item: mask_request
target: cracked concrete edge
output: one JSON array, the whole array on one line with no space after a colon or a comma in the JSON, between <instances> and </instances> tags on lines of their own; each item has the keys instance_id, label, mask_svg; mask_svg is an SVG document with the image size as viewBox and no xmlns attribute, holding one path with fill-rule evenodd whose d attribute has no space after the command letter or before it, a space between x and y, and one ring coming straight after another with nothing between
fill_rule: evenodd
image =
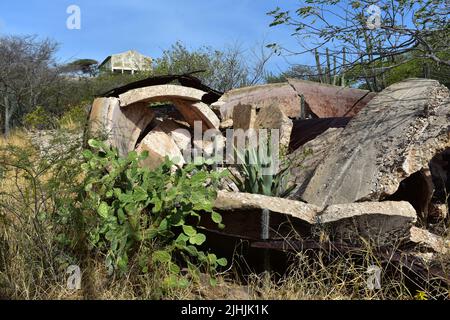
<instances>
[{"instance_id":1,"label":"cracked concrete edge","mask_svg":"<svg viewBox=\"0 0 450 320\"><path fill-rule=\"evenodd\" d=\"M405 218L403 219L412 223L417 221L417 215L415 210L409 202L370 202L346 204L335 205L326 207L321 207L299 201L261 195L236 192L219 191L214 207L219 210L229 211L238 210L267 209L272 212L291 216L313 225L318 224L326 224L338 222L341 220L373 215L378 215Z\"/></svg>"}]
</instances>

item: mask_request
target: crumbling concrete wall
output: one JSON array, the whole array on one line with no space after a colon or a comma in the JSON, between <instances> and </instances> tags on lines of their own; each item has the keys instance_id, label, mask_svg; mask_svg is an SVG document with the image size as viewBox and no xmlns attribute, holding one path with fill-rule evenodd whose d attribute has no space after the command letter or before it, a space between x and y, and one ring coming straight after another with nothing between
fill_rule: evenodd
<instances>
[{"instance_id":1,"label":"crumbling concrete wall","mask_svg":"<svg viewBox=\"0 0 450 320\"><path fill-rule=\"evenodd\" d=\"M449 90L434 80L420 79L413 79L393 85L374 98L346 127L335 144L331 148L326 158L320 164L301 198L307 202L321 206L333 204L380 200L395 193L399 188L401 182L415 173L428 168L429 163L435 155L450 147L449 130L450 107L448 98Z\"/></svg>"},{"instance_id":2,"label":"crumbling concrete wall","mask_svg":"<svg viewBox=\"0 0 450 320\"><path fill-rule=\"evenodd\" d=\"M211 149L211 141L196 140L190 137L196 120L202 124L202 130L232 128L248 129L269 128L281 129L282 146L295 146L295 151L290 155L292 180L298 187L292 200L237 193L220 193L215 208L223 212L228 234L245 239L258 239L261 209L267 209L274 214L271 224L273 237L290 235L293 229L302 237L313 237L313 229L322 228L328 230L331 241L358 243L362 239L375 240L379 246L392 245L398 240L408 239L413 242L425 242L417 238L418 230L410 235L411 227L416 221L416 213L423 214L442 209L444 198L442 189L448 187L450 110L449 91L434 80L412 79L393 85L378 95L362 90L343 88L290 79L288 83L250 87L227 92L217 102L218 94L189 78L190 83L196 86L170 85L165 77L145 80L146 86L140 87L136 84L114 90L113 95L95 100L91 114L91 131L107 129L110 144L118 148L122 156L131 150L149 151L150 156L143 165L153 169L169 155L181 166L185 163L181 157L191 144L201 149ZM301 128L314 128L304 140L298 139L296 119L302 116L320 118ZM176 109L177 114L156 112L148 106L155 102L167 102ZM326 117L347 117L330 119Z\"/></svg>"},{"instance_id":3,"label":"crumbling concrete wall","mask_svg":"<svg viewBox=\"0 0 450 320\"><path fill-rule=\"evenodd\" d=\"M224 94L216 103L212 104L213 109L217 109L223 122L233 119L234 109L241 106L252 105L258 110L274 105L278 106L285 115L291 119L304 118L316 118L351 117L355 115L362 109L374 98L375 94L368 91L350 88L344 88L312 82L293 79L289 79L289 82L248 87L232 90Z\"/></svg>"}]
</instances>

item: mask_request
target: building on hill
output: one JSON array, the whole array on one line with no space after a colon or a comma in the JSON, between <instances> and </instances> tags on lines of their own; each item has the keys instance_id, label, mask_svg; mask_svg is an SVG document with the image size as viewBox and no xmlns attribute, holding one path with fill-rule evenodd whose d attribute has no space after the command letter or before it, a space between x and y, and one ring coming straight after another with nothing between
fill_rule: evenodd
<instances>
[{"instance_id":1,"label":"building on hill","mask_svg":"<svg viewBox=\"0 0 450 320\"><path fill-rule=\"evenodd\" d=\"M137 72L146 71L152 70L152 58L145 56L134 50L129 51L109 56L100 64L99 68L100 72L122 73L122 74L126 73L133 74Z\"/></svg>"}]
</instances>

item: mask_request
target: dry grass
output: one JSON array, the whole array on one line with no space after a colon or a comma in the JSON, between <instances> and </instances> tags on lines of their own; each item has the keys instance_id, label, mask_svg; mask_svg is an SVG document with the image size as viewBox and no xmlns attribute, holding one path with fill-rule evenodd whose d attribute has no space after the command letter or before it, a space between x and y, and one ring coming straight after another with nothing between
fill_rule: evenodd
<instances>
[{"instance_id":1,"label":"dry grass","mask_svg":"<svg viewBox=\"0 0 450 320\"><path fill-rule=\"evenodd\" d=\"M0 136L0 147L3 147L9 145L13 145L19 147L30 147L31 145L27 135L25 131L21 130L13 130L8 137L2 136Z\"/></svg>"},{"instance_id":2,"label":"dry grass","mask_svg":"<svg viewBox=\"0 0 450 320\"><path fill-rule=\"evenodd\" d=\"M351 259L338 259L330 263L325 263L319 259L312 261L304 254L297 254L295 265L286 276L277 281L273 279L269 282L262 277L252 276L251 281L252 287L259 288L259 296L263 299L298 300L347 300L360 299L367 300L390 299L411 299L411 295L401 281L392 281L392 279L387 283L386 278L380 290L369 290L367 284L368 277L367 268L356 263Z\"/></svg>"}]
</instances>

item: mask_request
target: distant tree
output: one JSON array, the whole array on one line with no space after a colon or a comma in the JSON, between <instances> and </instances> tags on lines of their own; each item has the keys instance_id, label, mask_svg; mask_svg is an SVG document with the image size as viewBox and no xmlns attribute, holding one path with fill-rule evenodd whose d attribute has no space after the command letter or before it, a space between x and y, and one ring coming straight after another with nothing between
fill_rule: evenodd
<instances>
[{"instance_id":1,"label":"distant tree","mask_svg":"<svg viewBox=\"0 0 450 320\"><path fill-rule=\"evenodd\" d=\"M215 50L209 47L204 46L194 50L189 50L182 42L177 42L169 49L164 51L162 57L156 60L153 73L157 75L164 74L178 74L193 73L206 84L220 91L226 91L235 88L258 83L264 80L265 74L265 66L272 54L263 47L259 53L252 51L252 57L238 46L232 46L222 50Z\"/></svg>"},{"instance_id":2,"label":"distant tree","mask_svg":"<svg viewBox=\"0 0 450 320\"><path fill-rule=\"evenodd\" d=\"M382 81L379 81L383 88L409 78L427 78L436 80L450 88L450 67L443 64L438 64L432 61L418 57L410 53L408 53L403 56L395 57L394 62L397 66L393 69L387 70L380 77ZM361 68L356 65L351 74L348 75L349 79L351 77L357 78ZM370 89L370 88L365 81L360 87L364 89Z\"/></svg>"},{"instance_id":3,"label":"distant tree","mask_svg":"<svg viewBox=\"0 0 450 320\"><path fill-rule=\"evenodd\" d=\"M292 55L299 54L313 54L317 52L321 57L326 56L327 49L337 63L338 73L349 73L354 77L365 82L366 86L373 91L381 91L386 85L387 74L414 59L418 59L431 68L439 68L439 66L450 66L450 9L448 1L424 0L356 0L352 1L336 0L307 0L299 4L295 12L287 11L278 8L268 13L274 18L271 26L284 25L292 28L294 37L298 40L299 48L294 50L286 48L279 44L274 44L270 46L279 52L288 52ZM342 59L342 51L346 49L346 59Z\"/></svg>"},{"instance_id":4,"label":"distant tree","mask_svg":"<svg viewBox=\"0 0 450 320\"><path fill-rule=\"evenodd\" d=\"M33 36L25 36L23 37L11 36L0 38L0 107L2 118L3 130L6 135L9 134L11 127L21 122L23 115L33 110L39 105L46 105L48 94L54 84L59 81L58 77L59 73L54 57L57 48L57 44L50 40L39 40Z\"/></svg>"},{"instance_id":5,"label":"distant tree","mask_svg":"<svg viewBox=\"0 0 450 320\"><path fill-rule=\"evenodd\" d=\"M77 74L86 75L92 77L98 75L98 61L91 59L78 59L62 67L62 71L64 72Z\"/></svg>"},{"instance_id":6,"label":"distant tree","mask_svg":"<svg viewBox=\"0 0 450 320\"><path fill-rule=\"evenodd\" d=\"M190 51L183 43L178 41L169 48L171 49L164 50L162 56L155 60L155 66L153 71L156 75L173 74L186 74L199 71L203 72L196 74L203 80L211 76L211 57L214 53L210 48L202 47L194 51Z\"/></svg>"},{"instance_id":7,"label":"distant tree","mask_svg":"<svg viewBox=\"0 0 450 320\"><path fill-rule=\"evenodd\" d=\"M275 83L286 82L288 78L300 79L309 81L320 82L320 78L317 74L316 68L304 65L292 65L288 70L277 75L271 73L266 76L266 83Z\"/></svg>"},{"instance_id":8,"label":"distant tree","mask_svg":"<svg viewBox=\"0 0 450 320\"><path fill-rule=\"evenodd\" d=\"M112 89L126 85L130 83L144 79L149 77L154 74L150 72L140 72L133 74L110 73L102 73L96 77L92 78L84 78L77 82L79 83L73 82L71 86L78 86L82 92L83 100L93 99L98 96Z\"/></svg>"}]
</instances>

